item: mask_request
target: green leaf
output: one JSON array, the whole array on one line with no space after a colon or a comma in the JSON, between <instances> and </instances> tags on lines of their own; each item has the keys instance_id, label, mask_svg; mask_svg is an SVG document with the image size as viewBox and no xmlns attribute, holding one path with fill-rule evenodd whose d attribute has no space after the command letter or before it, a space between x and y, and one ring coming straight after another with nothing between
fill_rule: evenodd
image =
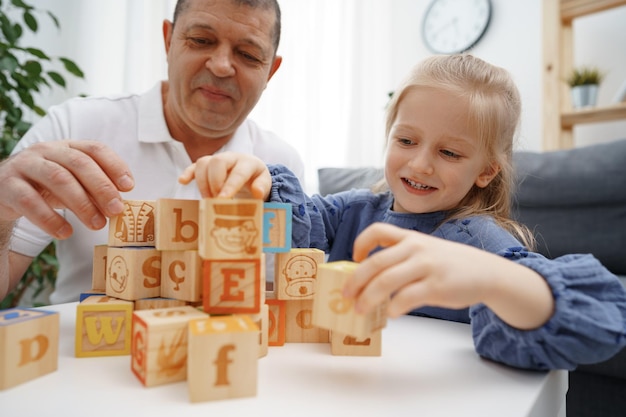
<instances>
[{"instance_id":1,"label":"green leaf","mask_svg":"<svg viewBox=\"0 0 626 417\"><path fill-rule=\"evenodd\" d=\"M29 28L32 32L37 32L38 28L38 23L35 17L27 10L23 13L23 17L24 21Z\"/></svg>"},{"instance_id":2,"label":"green leaf","mask_svg":"<svg viewBox=\"0 0 626 417\"><path fill-rule=\"evenodd\" d=\"M12 55L8 55L0 59L0 70L5 70L10 73L14 72L17 67L18 67L19 63L16 58Z\"/></svg>"},{"instance_id":3,"label":"green leaf","mask_svg":"<svg viewBox=\"0 0 626 417\"><path fill-rule=\"evenodd\" d=\"M6 15L0 13L0 30L10 45L14 45L19 38L18 34L15 31L14 25L9 21Z\"/></svg>"},{"instance_id":4,"label":"green leaf","mask_svg":"<svg viewBox=\"0 0 626 417\"><path fill-rule=\"evenodd\" d=\"M57 17L52 13L49 10L47 13L54 23L58 30L59 28L60 30L60 24Z\"/></svg>"},{"instance_id":5,"label":"green leaf","mask_svg":"<svg viewBox=\"0 0 626 417\"><path fill-rule=\"evenodd\" d=\"M65 87L66 85L65 80L58 72L52 71L48 71L47 73L50 78L58 85L62 87Z\"/></svg>"},{"instance_id":6,"label":"green leaf","mask_svg":"<svg viewBox=\"0 0 626 417\"><path fill-rule=\"evenodd\" d=\"M50 58L44 52L39 49L30 47L23 49L32 55L36 57L41 59L48 60L49 62Z\"/></svg>"},{"instance_id":7,"label":"green leaf","mask_svg":"<svg viewBox=\"0 0 626 417\"><path fill-rule=\"evenodd\" d=\"M23 69L30 75L28 76L40 76L40 75L42 71L42 65L37 61L29 60L23 65Z\"/></svg>"},{"instance_id":8,"label":"green leaf","mask_svg":"<svg viewBox=\"0 0 626 417\"><path fill-rule=\"evenodd\" d=\"M66 70L77 77L82 78L84 78L84 74L80 68L73 61L63 57L60 57L59 60L63 63Z\"/></svg>"}]
</instances>

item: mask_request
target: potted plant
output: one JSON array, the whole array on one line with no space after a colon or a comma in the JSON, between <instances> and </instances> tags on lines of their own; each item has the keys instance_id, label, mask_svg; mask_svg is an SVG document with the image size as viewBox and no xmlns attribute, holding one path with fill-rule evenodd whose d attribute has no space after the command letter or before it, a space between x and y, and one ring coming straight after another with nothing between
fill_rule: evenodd
<instances>
[{"instance_id":1,"label":"potted plant","mask_svg":"<svg viewBox=\"0 0 626 417\"><path fill-rule=\"evenodd\" d=\"M575 108L580 108L592 106L595 106L597 99L597 95L600 84L604 78L604 74L596 67L583 66L581 67L574 68L566 79L567 84L570 86L571 90L572 106Z\"/></svg>"},{"instance_id":2,"label":"potted plant","mask_svg":"<svg viewBox=\"0 0 626 417\"><path fill-rule=\"evenodd\" d=\"M23 46L21 40L25 30L36 33L39 27L37 17L41 13L46 14L59 29L59 22L54 14L36 9L22 0L0 0L0 161L6 158L22 135L30 128L33 115L43 116L45 112L37 102L37 96L43 89L58 86L65 88L66 84L63 75L51 68L54 62L60 62L68 73L83 79L83 73L75 63L67 58L50 56L40 49ZM57 265L54 242L35 259L15 290L0 302L0 309L16 306L26 290L31 289L31 298L35 300L38 294L55 284ZM37 305L37 301L32 301L33 305Z\"/></svg>"}]
</instances>

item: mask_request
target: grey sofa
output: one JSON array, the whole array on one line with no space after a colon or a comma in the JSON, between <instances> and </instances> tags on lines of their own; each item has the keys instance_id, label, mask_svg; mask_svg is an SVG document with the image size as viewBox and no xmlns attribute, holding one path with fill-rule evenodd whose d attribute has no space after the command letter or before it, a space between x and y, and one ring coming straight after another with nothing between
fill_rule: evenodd
<instances>
[{"instance_id":1,"label":"grey sofa","mask_svg":"<svg viewBox=\"0 0 626 417\"><path fill-rule=\"evenodd\" d=\"M570 253L592 253L610 270L621 278L626 286L626 139L567 150L540 153L519 151L515 153L516 190L513 201L513 217L533 230L537 240L539 252L551 258ZM600 417L626 416L626 349L606 362L581 366L569 374L569 388L567 396L567 417ZM382 178L382 169L369 168L323 168L318 171L320 194L326 194L352 188L366 188Z\"/></svg>"}]
</instances>

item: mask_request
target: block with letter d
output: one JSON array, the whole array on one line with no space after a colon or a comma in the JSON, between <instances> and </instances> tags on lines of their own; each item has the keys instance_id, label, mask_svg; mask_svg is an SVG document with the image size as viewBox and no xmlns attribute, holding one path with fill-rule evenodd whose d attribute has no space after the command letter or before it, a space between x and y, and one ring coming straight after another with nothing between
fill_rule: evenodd
<instances>
[{"instance_id":1,"label":"block with letter d","mask_svg":"<svg viewBox=\"0 0 626 417\"><path fill-rule=\"evenodd\" d=\"M192 402L206 401L255 396L257 392L259 345L259 329L248 315L230 315L203 319L190 320L189 329L187 379L190 398Z\"/></svg>"},{"instance_id":2,"label":"block with letter d","mask_svg":"<svg viewBox=\"0 0 626 417\"><path fill-rule=\"evenodd\" d=\"M9 388L57 370L58 362L59 327L59 313L33 309L19 308L14 308L0 311L0 390Z\"/></svg>"},{"instance_id":3,"label":"block with letter d","mask_svg":"<svg viewBox=\"0 0 626 417\"><path fill-rule=\"evenodd\" d=\"M343 298L342 291L343 287L348 278L354 273L357 263L349 261L338 261L318 265L317 289L313 304L313 318L312 323L316 326L361 339L369 337L372 333L386 326L386 313L387 303L383 303L368 314L357 314L354 308L354 299Z\"/></svg>"},{"instance_id":4,"label":"block with letter d","mask_svg":"<svg viewBox=\"0 0 626 417\"><path fill-rule=\"evenodd\" d=\"M77 305L76 320L75 357L83 357L126 355L130 354L132 317L134 302L109 297L110 296L90 296Z\"/></svg>"}]
</instances>

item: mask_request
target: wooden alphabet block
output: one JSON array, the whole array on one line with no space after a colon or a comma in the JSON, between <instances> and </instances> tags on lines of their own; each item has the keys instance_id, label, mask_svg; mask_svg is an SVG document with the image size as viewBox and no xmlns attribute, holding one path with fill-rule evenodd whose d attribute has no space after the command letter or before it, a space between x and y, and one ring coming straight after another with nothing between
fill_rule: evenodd
<instances>
[{"instance_id":1,"label":"wooden alphabet block","mask_svg":"<svg viewBox=\"0 0 626 417\"><path fill-rule=\"evenodd\" d=\"M269 331L268 327L269 323L269 306L266 304L262 304L260 314L250 315L250 317L255 324L259 327L259 358L267 355L268 351L268 341Z\"/></svg>"},{"instance_id":2,"label":"wooden alphabet block","mask_svg":"<svg viewBox=\"0 0 626 417\"><path fill-rule=\"evenodd\" d=\"M202 260L199 255L197 250L186 250L182 251L161 251L161 297L172 298L193 302L201 301L202 297L202 281L203 277L202 270Z\"/></svg>"},{"instance_id":3,"label":"wooden alphabet block","mask_svg":"<svg viewBox=\"0 0 626 417\"><path fill-rule=\"evenodd\" d=\"M133 306L132 302L105 296L91 296L77 305L76 322L75 357L82 357L126 355L130 354L131 342L131 333Z\"/></svg>"},{"instance_id":4,"label":"wooden alphabet block","mask_svg":"<svg viewBox=\"0 0 626 417\"><path fill-rule=\"evenodd\" d=\"M256 199L237 199L231 200L212 198L200 200L199 225L200 229L198 245L199 254L204 259L214 260L237 259L258 259L262 253L263 247L263 201Z\"/></svg>"},{"instance_id":5,"label":"wooden alphabet block","mask_svg":"<svg viewBox=\"0 0 626 417\"><path fill-rule=\"evenodd\" d=\"M203 301L204 311L210 314L258 314L261 309L261 258L256 259L222 260L205 260L203 268Z\"/></svg>"},{"instance_id":6,"label":"wooden alphabet block","mask_svg":"<svg viewBox=\"0 0 626 417\"><path fill-rule=\"evenodd\" d=\"M186 250L197 250L198 246L199 226L198 227L199 204L199 200L167 199L158 199L156 202L156 240L155 245L158 250L166 251L173 250L179 251Z\"/></svg>"},{"instance_id":7,"label":"wooden alphabet block","mask_svg":"<svg viewBox=\"0 0 626 417\"><path fill-rule=\"evenodd\" d=\"M95 245L93 252L92 284L91 289L97 291L105 292L106 288L106 274L107 258L108 246L103 244L101 245Z\"/></svg>"},{"instance_id":8,"label":"wooden alphabet block","mask_svg":"<svg viewBox=\"0 0 626 417\"><path fill-rule=\"evenodd\" d=\"M156 297L154 298L150 298L135 300L134 303L134 311L145 310L151 310L164 308L179 307L183 306L188 305L186 301L169 298Z\"/></svg>"},{"instance_id":9,"label":"wooden alphabet block","mask_svg":"<svg viewBox=\"0 0 626 417\"><path fill-rule=\"evenodd\" d=\"M312 324L312 316L313 300L284 300L285 306L285 343L328 343L330 340L330 333L328 329L322 329Z\"/></svg>"},{"instance_id":10,"label":"wooden alphabet block","mask_svg":"<svg viewBox=\"0 0 626 417\"><path fill-rule=\"evenodd\" d=\"M79 302L85 301L84 300L89 297L97 295L102 296L106 296L106 291L104 290L87 290L89 291L82 292L79 296Z\"/></svg>"},{"instance_id":11,"label":"wooden alphabet block","mask_svg":"<svg viewBox=\"0 0 626 417\"><path fill-rule=\"evenodd\" d=\"M122 214L111 218L109 224L109 231L108 246L124 247L131 246L155 246L155 211L156 201L134 200L124 200L124 210Z\"/></svg>"},{"instance_id":12,"label":"wooden alphabet block","mask_svg":"<svg viewBox=\"0 0 626 417\"><path fill-rule=\"evenodd\" d=\"M14 308L0 311L0 390L15 386L57 370L58 364L59 322L59 313L23 308Z\"/></svg>"},{"instance_id":13,"label":"wooden alphabet block","mask_svg":"<svg viewBox=\"0 0 626 417\"><path fill-rule=\"evenodd\" d=\"M291 248L292 222L292 205L288 203L269 202L264 204L263 229L263 251L268 252L288 252Z\"/></svg>"},{"instance_id":14,"label":"wooden alphabet block","mask_svg":"<svg viewBox=\"0 0 626 417\"><path fill-rule=\"evenodd\" d=\"M121 248L109 247L107 257L106 294L112 297L128 300L157 297L161 295L161 252L154 248L146 247L125 247Z\"/></svg>"},{"instance_id":15,"label":"wooden alphabet block","mask_svg":"<svg viewBox=\"0 0 626 417\"><path fill-rule=\"evenodd\" d=\"M358 339L366 338L378 329L382 329L386 324L386 302L370 313L365 315L355 313L353 300L344 298L342 294L342 290L345 282L352 274L358 264L348 261L338 261L319 265L317 281L317 288L313 305L313 322L316 326L352 336Z\"/></svg>"},{"instance_id":16,"label":"wooden alphabet block","mask_svg":"<svg viewBox=\"0 0 626 417\"><path fill-rule=\"evenodd\" d=\"M206 319L192 320L189 325L189 353L187 370L190 399L193 402L217 400L223 399L255 396L257 392L258 360L259 353L258 342L258 328L248 315L232 315L228 316L212 317Z\"/></svg>"},{"instance_id":17,"label":"wooden alphabet block","mask_svg":"<svg viewBox=\"0 0 626 417\"><path fill-rule=\"evenodd\" d=\"M268 291L266 294L266 299L265 303L268 307L268 346L282 346L285 344L286 336L285 337L286 329L286 309L285 300L277 300L273 291Z\"/></svg>"},{"instance_id":18,"label":"wooden alphabet block","mask_svg":"<svg viewBox=\"0 0 626 417\"><path fill-rule=\"evenodd\" d=\"M382 330L375 330L371 335L361 339L348 335L340 333L335 331L331 332L331 354L339 356L381 356L382 350Z\"/></svg>"},{"instance_id":19,"label":"wooden alphabet block","mask_svg":"<svg viewBox=\"0 0 626 417\"><path fill-rule=\"evenodd\" d=\"M319 265L323 264L325 259L325 253L319 249L309 248L293 248L289 252L281 253L276 253L274 285L274 290L278 299L287 300L294 300L313 299L316 289L316 281Z\"/></svg>"},{"instance_id":20,"label":"wooden alphabet block","mask_svg":"<svg viewBox=\"0 0 626 417\"><path fill-rule=\"evenodd\" d=\"M191 306L182 306L149 310L134 311L133 316L131 360L131 370L144 386L148 387L185 380L187 376L188 336L188 325L190 320L208 318L207 314Z\"/></svg>"}]
</instances>

